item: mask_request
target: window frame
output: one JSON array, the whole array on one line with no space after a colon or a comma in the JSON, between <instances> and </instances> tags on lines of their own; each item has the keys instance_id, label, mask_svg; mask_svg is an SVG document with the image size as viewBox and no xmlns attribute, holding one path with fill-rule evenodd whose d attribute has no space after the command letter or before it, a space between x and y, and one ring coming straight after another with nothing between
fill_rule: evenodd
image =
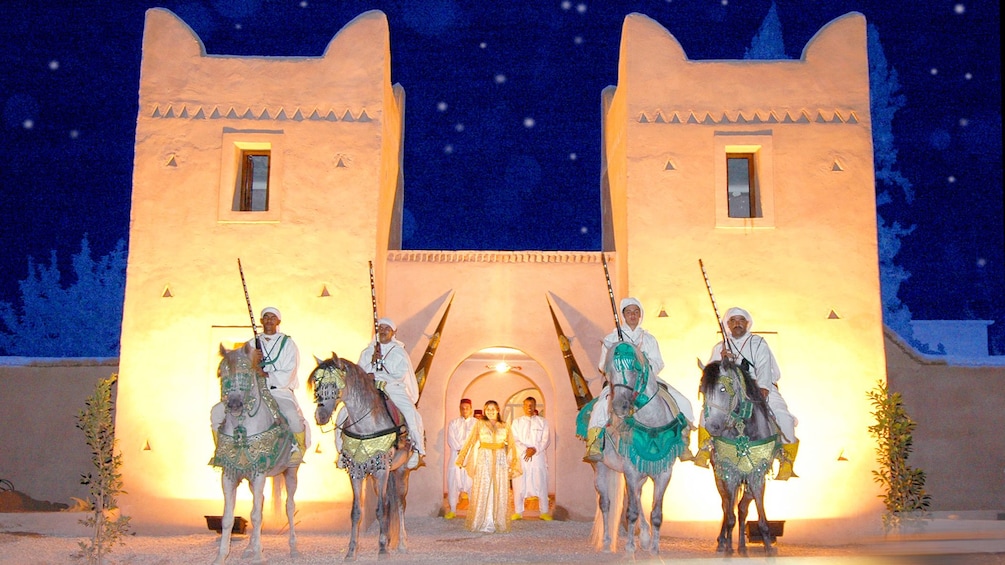
<instances>
[{"instance_id":1,"label":"window frame","mask_svg":"<svg viewBox=\"0 0 1005 565\"><path fill-rule=\"evenodd\" d=\"M280 220L283 197L284 160L283 131L245 131L225 129L222 136L220 178L218 189L218 223L276 223ZM233 210L238 200L246 169L243 161L246 154L269 153L269 163L267 209L260 211Z\"/></svg>"},{"instance_id":2,"label":"window frame","mask_svg":"<svg viewBox=\"0 0 1005 565\"><path fill-rule=\"evenodd\" d=\"M773 166L773 148L771 131L755 132L715 132L714 157L715 225L718 228L775 228ZM757 198L754 217L733 217L729 216L728 169L728 159L737 156L749 155L753 174L750 183L755 192L751 194Z\"/></svg>"}]
</instances>

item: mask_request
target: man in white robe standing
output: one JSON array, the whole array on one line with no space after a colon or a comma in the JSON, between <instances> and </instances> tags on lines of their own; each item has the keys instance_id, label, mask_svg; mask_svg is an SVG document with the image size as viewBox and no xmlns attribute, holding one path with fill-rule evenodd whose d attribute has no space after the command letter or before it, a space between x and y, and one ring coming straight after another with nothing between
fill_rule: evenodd
<instances>
[{"instance_id":1,"label":"man in white robe standing","mask_svg":"<svg viewBox=\"0 0 1005 565\"><path fill-rule=\"evenodd\" d=\"M473 409L471 400L466 398L460 401L459 408L460 417L454 419L448 424L447 433L447 443L450 450L447 467L448 504L449 508L448 512L444 515L445 519L452 519L456 517L457 506L462 492L469 497L472 483L471 478L463 467L458 467L455 463L461 450L467 441L476 422L473 416Z\"/></svg>"},{"instance_id":2,"label":"man in white robe standing","mask_svg":"<svg viewBox=\"0 0 1005 565\"><path fill-rule=\"evenodd\" d=\"M719 361L725 358L730 358L751 374L764 396L778 426L781 436L783 452L779 459L780 463L775 480L786 480L797 476L793 470L793 466L798 450L799 441L795 435L795 427L799 421L789 412L786 402L780 393L777 384L780 377L780 369L774 356L766 341L762 337L751 333L753 322L751 315L742 308L735 307L728 310L721 321L727 342L719 342L713 349L709 362ZM705 467L710 456L710 437L704 427L700 425L698 437L699 453L695 459L695 464Z\"/></svg>"},{"instance_id":3,"label":"man in white robe standing","mask_svg":"<svg viewBox=\"0 0 1005 565\"><path fill-rule=\"evenodd\" d=\"M403 343L395 338L396 324L389 318L378 319L377 335L362 352L358 364L363 370L370 374L399 410L405 420L414 451L407 462L408 468L413 469L417 467L421 456L425 455L423 422L415 406L419 398L419 393L416 375ZM378 340L380 344L379 353L377 347Z\"/></svg>"},{"instance_id":4,"label":"man in white robe standing","mask_svg":"<svg viewBox=\"0 0 1005 565\"><path fill-rule=\"evenodd\" d=\"M552 520L549 507L548 472L546 449L550 444L550 431L547 421L538 414L535 397L527 397L523 403L523 416L517 418L511 423L511 427L523 473L518 477L512 479L514 506L514 513L511 519L516 520L522 519L526 498L537 497L539 502L540 518L547 521Z\"/></svg>"}]
</instances>

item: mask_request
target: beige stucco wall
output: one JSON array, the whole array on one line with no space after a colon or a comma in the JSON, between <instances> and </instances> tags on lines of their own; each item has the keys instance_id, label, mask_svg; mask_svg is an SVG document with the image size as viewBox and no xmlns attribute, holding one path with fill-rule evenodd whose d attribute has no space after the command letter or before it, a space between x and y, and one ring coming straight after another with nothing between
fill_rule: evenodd
<instances>
[{"instance_id":1,"label":"beige stucco wall","mask_svg":"<svg viewBox=\"0 0 1005 565\"><path fill-rule=\"evenodd\" d=\"M124 479L131 485L124 507L142 523L189 523L193 517L219 513L219 472L205 465L213 451L207 410L220 397L215 372L218 345L252 337L236 260L241 257L255 312L270 304L283 310L283 330L295 337L301 351L301 379L305 381L312 354L361 349L370 335L370 295L366 261L375 260L378 278L384 276L381 258L389 245L399 188L403 90L391 85L387 19L380 11L362 14L339 31L320 58L221 57L208 54L192 31L169 11L148 10L144 36L121 359L120 406L117 433L125 459ZM229 211L235 181L237 148L246 142L271 144L270 211L247 213ZM301 501L344 496L348 481L331 480L331 452L301 470ZM300 404L313 406L303 390Z\"/></svg>"},{"instance_id":2,"label":"beige stucco wall","mask_svg":"<svg viewBox=\"0 0 1005 565\"><path fill-rule=\"evenodd\" d=\"M10 481L14 488L37 500L73 505L73 498L88 499L88 487L80 484L80 476L95 472L84 433L76 428L78 413L84 409L86 400L91 396L98 381L108 378L117 372L117 359L32 359L0 358L0 408L0 479Z\"/></svg>"},{"instance_id":3,"label":"beige stucco wall","mask_svg":"<svg viewBox=\"0 0 1005 565\"><path fill-rule=\"evenodd\" d=\"M886 334L889 389L901 394L906 412L916 423L913 450L908 460L908 465L926 472L925 490L931 495L931 509L949 511L982 510L1004 510L1005 504L1005 437L996 431L1004 426L1005 413L1000 406L1005 395L1005 366L1000 358L991 358L992 363L982 365L975 359L972 366L947 364L946 359L918 354L888 329Z\"/></svg>"}]
</instances>

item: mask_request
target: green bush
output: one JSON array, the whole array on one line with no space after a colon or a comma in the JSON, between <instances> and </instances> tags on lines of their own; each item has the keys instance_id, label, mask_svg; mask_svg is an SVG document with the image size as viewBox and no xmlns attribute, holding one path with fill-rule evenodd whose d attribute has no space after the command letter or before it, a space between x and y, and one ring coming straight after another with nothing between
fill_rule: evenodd
<instances>
[{"instance_id":1,"label":"green bush","mask_svg":"<svg viewBox=\"0 0 1005 565\"><path fill-rule=\"evenodd\" d=\"M879 469L872 472L874 481L880 484L885 492L880 497L884 500L885 510L882 523L886 532L899 528L910 522L924 522L928 517L930 497L924 490L926 476L924 471L910 467L907 461L913 447L913 434L916 424L906 412L900 392L891 394L885 382L879 381L874 389L867 393L874 409L873 413L876 423L867 429L877 441L876 451Z\"/></svg>"},{"instance_id":2,"label":"green bush","mask_svg":"<svg viewBox=\"0 0 1005 565\"><path fill-rule=\"evenodd\" d=\"M123 494L120 468L122 463L121 454L115 454L114 425L112 410L111 388L117 379L117 374L97 382L93 395L87 399L84 409L79 412L76 427L84 432L87 444L91 449L94 472L81 476L81 484L89 486L90 515L79 522L93 531L91 539L78 543L87 562L101 564L105 554L109 553L114 545L123 543L122 538L128 531L130 517L122 516L117 505L117 496Z\"/></svg>"}]
</instances>

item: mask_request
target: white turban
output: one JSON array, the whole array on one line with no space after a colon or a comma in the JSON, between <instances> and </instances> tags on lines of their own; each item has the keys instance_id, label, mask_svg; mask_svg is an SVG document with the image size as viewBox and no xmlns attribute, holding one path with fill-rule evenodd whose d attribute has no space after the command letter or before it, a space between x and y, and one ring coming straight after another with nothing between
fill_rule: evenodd
<instances>
[{"instance_id":1,"label":"white turban","mask_svg":"<svg viewBox=\"0 0 1005 565\"><path fill-rule=\"evenodd\" d=\"M392 330L396 331L397 327L394 321L389 318L385 317L378 320L378 325L386 325L392 329Z\"/></svg>"},{"instance_id":2,"label":"white turban","mask_svg":"<svg viewBox=\"0 0 1005 565\"><path fill-rule=\"evenodd\" d=\"M271 313L275 315L280 322L282 318L280 311L276 308L271 306L262 309L261 313L260 318L264 318L267 313Z\"/></svg>"},{"instance_id":3,"label":"white turban","mask_svg":"<svg viewBox=\"0 0 1005 565\"><path fill-rule=\"evenodd\" d=\"M747 332L750 332L753 325L753 321L751 315L744 309L737 307L729 308L722 319L723 327L728 330L728 320L733 317L738 315L741 316L747 320Z\"/></svg>"},{"instance_id":4,"label":"white turban","mask_svg":"<svg viewBox=\"0 0 1005 565\"><path fill-rule=\"evenodd\" d=\"M637 306L640 310L640 322L644 315L644 310L642 306L640 301L636 298L632 297L628 297L621 300L620 305L620 311L623 315L625 309L629 306L633 305Z\"/></svg>"}]
</instances>

